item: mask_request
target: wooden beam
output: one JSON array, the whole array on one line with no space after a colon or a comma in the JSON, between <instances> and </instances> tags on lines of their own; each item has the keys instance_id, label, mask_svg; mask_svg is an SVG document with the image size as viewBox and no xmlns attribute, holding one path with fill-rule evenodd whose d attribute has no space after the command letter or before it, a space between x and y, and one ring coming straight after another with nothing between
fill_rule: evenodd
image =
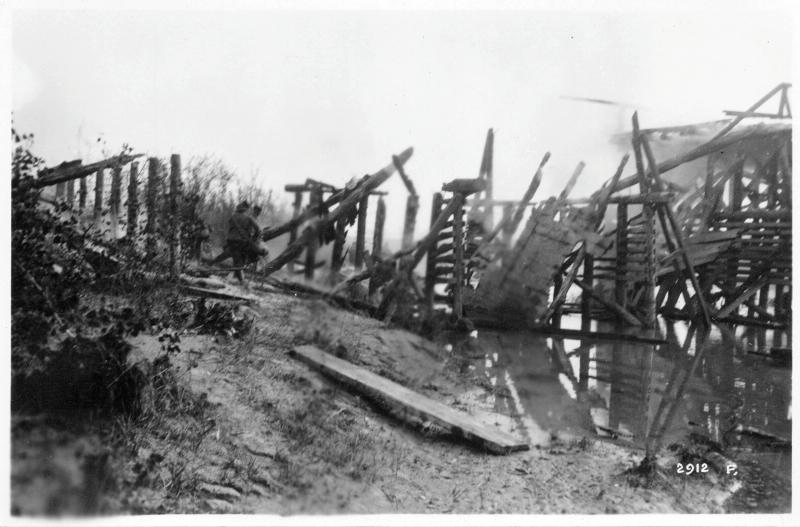
<instances>
[{"instance_id":1,"label":"wooden beam","mask_svg":"<svg viewBox=\"0 0 800 527\"><path fill-rule=\"evenodd\" d=\"M295 220L300 217L303 197L303 191L294 191L293 214L291 219ZM296 241L297 237L298 224L293 224L289 230L289 243L290 245ZM289 261L289 271L294 272L294 261ZM262 239L266 239L266 232L262 234Z\"/></svg>"},{"instance_id":2,"label":"wooden beam","mask_svg":"<svg viewBox=\"0 0 800 527\"><path fill-rule=\"evenodd\" d=\"M54 185L61 182L84 178L98 171L118 165L124 165L143 155L144 154L135 154L131 155L121 155L112 157L98 162L85 165L81 165L74 162L69 163L63 168L57 167L46 169L40 172L35 184L39 188Z\"/></svg>"},{"instance_id":3,"label":"wooden beam","mask_svg":"<svg viewBox=\"0 0 800 527\"><path fill-rule=\"evenodd\" d=\"M314 273L317 266L316 263L316 254L319 244L319 236L310 236L308 240L306 247L305 259L303 271L304 271L304 277L308 280L312 280L314 277ZM318 185L313 188L311 192L309 205L312 207L319 207L323 199L321 186Z\"/></svg>"},{"instance_id":4,"label":"wooden beam","mask_svg":"<svg viewBox=\"0 0 800 527\"><path fill-rule=\"evenodd\" d=\"M86 202L88 193L88 185L86 177L81 177L79 181L79 211L83 212L86 206Z\"/></svg>"},{"instance_id":5,"label":"wooden beam","mask_svg":"<svg viewBox=\"0 0 800 527\"><path fill-rule=\"evenodd\" d=\"M116 240L118 233L118 222L121 200L121 190L122 180L121 167L117 166L112 169L111 191L109 205L110 205L111 225L112 239Z\"/></svg>"},{"instance_id":6,"label":"wooden beam","mask_svg":"<svg viewBox=\"0 0 800 527\"><path fill-rule=\"evenodd\" d=\"M479 178L483 178L486 183L483 199L489 200L493 200L493 155L494 133L491 127L487 133L479 174ZM492 229L494 225L494 212L492 207L487 207L485 211L488 229Z\"/></svg>"},{"instance_id":7,"label":"wooden beam","mask_svg":"<svg viewBox=\"0 0 800 527\"><path fill-rule=\"evenodd\" d=\"M745 111L734 119L714 136L710 141L713 141L725 135L744 119L747 114L754 112L764 104L768 100L776 94L780 92L791 84L786 83L781 83L770 91Z\"/></svg>"},{"instance_id":8,"label":"wooden beam","mask_svg":"<svg viewBox=\"0 0 800 527\"><path fill-rule=\"evenodd\" d=\"M580 161L574 170L572 174L564 188L558 198L558 201L565 201L573 189L578 179L586 165L583 161Z\"/></svg>"},{"instance_id":9,"label":"wooden beam","mask_svg":"<svg viewBox=\"0 0 800 527\"><path fill-rule=\"evenodd\" d=\"M629 154L626 153L621 160L615 173L611 180L601 188L597 195L595 212L596 218L594 226L594 230L598 230L604 219L608 204L624 169L629 159Z\"/></svg>"},{"instance_id":10,"label":"wooden beam","mask_svg":"<svg viewBox=\"0 0 800 527\"><path fill-rule=\"evenodd\" d=\"M542 173L543 169L550 157L550 152L546 152L541 160L529 185L522 197L518 203L509 224L508 229L513 237L525 213L525 208L532 199L539 188L542 178Z\"/></svg>"},{"instance_id":11,"label":"wooden beam","mask_svg":"<svg viewBox=\"0 0 800 527\"><path fill-rule=\"evenodd\" d=\"M453 434L480 445L493 453L501 454L530 449L528 444L502 431L484 424L465 413L456 410L442 403L429 398L358 366L338 358L315 347L306 345L293 348L294 354L300 359L346 385L378 401L402 409L401 414L414 416L421 422L433 422Z\"/></svg>"},{"instance_id":12,"label":"wooden beam","mask_svg":"<svg viewBox=\"0 0 800 527\"><path fill-rule=\"evenodd\" d=\"M729 302L719 310L715 317L717 319L724 319L734 312L738 307L761 289L761 288L769 283L769 277L763 277L754 283L746 288L739 296Z\"/></svg>"},{"instance_id":13,"label":"wooden beam","mask_svg":"<svg viewBox=\"0 0 800 527\"><path fill-rule=\"evenodd\" d=\"M168 226L169 260L170 270L173 276L177 275L179 271L180 237L179 228L179 211L178 207L181 182L181 157L177 154L172 154L170 160L169 201L169 228Z\"/></svg>"},{"instance_id":14,"label":"wooden beam","mask_svg":"<svg viewBox=\"0 0 800 527\"><path fill-rule=\"evenodd\" d=\"M784 116L779 113L778 114L759 112L733 111L729 110L725 110L724 114L729 116L746 118L750 117L757 118L784 118Z\"/></svg>"},{"instance_id":15,"label":"wooden beam","mask_svg":"<svg viewBox=\"0 0 800 527\"><path fill-rule=\"evenodd\" d=\"M574 284L581 288L583 292L593 298L606 307L612 310L624 320L634 326L644 326L643 322L637 317L618 303L606 298L599 294L590 286L579 279L575 279Z\"/></svg>"},{"instance_id":16,"label":"wooden beam","mask_svg":"<svg viewBox=\"0 0 800 527\"><path fill-rule=\"evenodd\" d=\"M426 304L429 310L433 310L435 280L436 276L435 267L435 259L436 243L429 245L427 255L425 281L425 296ZM430 228L432 229L436 224L440 216L442 208L443 200L442 194L437 192L433 196L431 210Z\"/></svg>"},{"instance_id":17,"label":"wooden beam","mask_svg":"<svg viewBox=\"0 0 800 527\"><path fill-rule=\"evenodd\" d=\"M453 202L455 206L453 213L454 217L453 222L453 241L454 247L453 282L453 315L458 319L462 318L463 312L464 261L464 243L463 220L464 208L463 210L464 194L458 193L453 196Z\"/></svg>"},{"instance_id":18,"label":"wooden beam","mask_svg":"<svg viewBox=\"0 0 800 527\"><path fill-rule=\"evenodd\" d=\"M180 284L179 288L188 293L198 296L226 300L241 301L249 303L255 302L257 298L249 296L244 296L240 294L228 291L210 289L187 285Z\"/></svg>"},{"instance_id":19,"label":"wooden beam","mask_svg":"<svg viewBox=\"0 0 800 527\"><path fill-rule=\"evenodd\" d=\"M671 209L668 203L661 203L660 207L664 214L672 231L677 246L685 265L697 299L700 305L704 320L707 325L711 325L711 319L710 310L705 299L692 263L689 257L680 227L674 217ZM660 176L659 166L655 161L653 154L646 137L642 137L641 142L649 163L652 176L657 188L663 191L666 187ZM666 232L666 224L664 228Z\"/></svg>"},{"instance_id":20,"label":"wooden beam","mask_svg":"<svg viewBox=\"0 0 800 527\"><path fill-rule=\"evenodd\" d=\"M147 237L146 242L148 255L152 255L156 247L156 239L155 237L157 229L158 217L156 204L159 187L159 172L160 162L158 158L154 157L150 157L148 163L148 174L146 199L147 219L145 230Z\"/></svg>"},{"instance_id":21,"label":"wooden beam","mask_svg":"<svg viewBox=\"0 0 800 527\"><path fill-rule=\"evenodd\" d=\"M554 295L554 299L539 319L539 323L545 324L553 315L566 298L566 296L576 277L586 254L586 247L585 243L581 243L580 247L569 271L560 287Z\"/></svg>"},{"instance_id":22,"label":"wooden beam","mask_svg":"<svg viewBox=\"0 0 800 527\"><path fill-rule=\"evenodd\" d=\"M99 222L102 215L104 180L104 173L103 169L99 169L96 173L95 180L95 186L93 210L93 217L96 223Z\"/></svg>"},{"instance_id":23,"label":"wooden beam","mask_svg":"<svg viewBox=\"0 0 800 527\"><path fill-rule=\"evenodd\" d=\"M615 287L615 293L616 303L624 308L627 304L627 285L625 277L625 273L627 269L627 235L628 223L627 204L621 203L617 205L616 245L615 266L616 270Z\"/></svg>"},{"instance_id":24,"label":"wooden beam","mask_svg":"<svg viewBox=\"0 0 800 527\"><path fill-rule=\"evenodd\" d=\"M127 201L128 206L127 223L126 235L129 241L133 244L138 228L138 217L139 213L138 192L138 163L134 161L130 166L128 190Z\"/></svg>"},{"instance_id":25,"label":"wooden beam","mask_svg":"<svg viewBox=\"0 0 800 527\"><path fill-rule=\"evenodd\" d=\"M274 272L290 261L296 258L302 251L308 240L312 236L319 236L320 231L336 221L352 213L358 202L366 195L387 180L396 170L394 164L390 164L374 174L363 179L357 187L353 189L345 196L339 196L340 202L337 208L329 213L325 219L317 222L304 232L302 236L290 245L280 254L267 264L262 272L263 275L268 275ZM404 163L413 155L413 148L408 148L397 157Z\"/></svg>"},{"instance_id":26,"label":"wooden beam","mask_svg":"<svg viewBox=\"0 0 800 527\"><path fill-rule=\"evenodd\" d=\"M469 179L459 178L448 182L442 185L442 191L447 192L461 193L467 195L485 190L486 186L486 181L482 179Z\"/></svg>"},{"instance_id":27,"label":"wooden beam","mask_svg":"<svg viewBox=\"0 0 800 527\"><path fill-rule=\"evenodd\" d=\"M710 141L699 146L687 152L661 162L657 166L659 173L663 174L679 166L697 159L726 150L730 146L746 139L755 138L771 137L782 133L788 135L792 132L789 129L780 131L766 129L756 128L740 133L732 134L729 136ZM630 187L634 185L638 182L638 174L633 174L619 180L614 190L619 191Z\"/></svg>"},{"instance_id":28,"label":"wooden beam","mask_svg":"<svg viewBox=\"0 0 800 527\"><path fill-rule=\"evenodd\" d=\"M609 199L609 203L642 204L664 203L668 203L677 196L671 192L651 192L646 194L627 196L617 196Z\"/></svg>"},{"instance_id":29,"label":"wooden beam","mask_svg":"<svg viewBox=\"0 0 800 527\"><path fill-rule=\"evenodd\" d=\"M587 291L583 290L581 296L581 329L587 331L591 330L591 295ZM591 288L593 287L594 273L594 258L591 254L587 253L584 258L583 269L583 273L582 275L586 285Z\"/></svg>"},{"instance_id":30,"label":"wooden beam","mask_svg":"<svg viewBox=\"0 0 800 527\"><path fill-rule=\"evenodd\" d=\"M414 235L416 223L416 218L419 207L419 197L415 194L410 194L407 199L402 240L401 249L409 249L413 244Z\"/></svg>"},{"instance_id":31,"label":"wooden beam","mask_svg":"<svg viewBox=\"0 0 800 527\"><path fill-rule=\"evenodd\" d=\"M369 196L367 194L361 198L358 205L357 230L355 252L355 268L358 272L363 267L365 247L366 226L367 218L367 213Z\"/></svg>"},{"instance_id":32,"label":"wooden beam","mask_svg":"<svg viewBox=\"0 0 800 527\"><path fill-rule=\"evenodd\" d=\"M336 222L334 244L333 244L331 260L331 267L332 271L336 272L340 271L344 260L344 247L346 235L346 228L347 224L346 219L341 219Z\"/></svg>"},{"instance_id":33,"label":"wooden beam","mask_svg":"<svg viewBox=\"0 0 800 527\"><path fill-rule=\"evenodd\" d=\"M380 257L383 251L383 241L384 227L386 215L386 205L383 197L378 198L374 227L372 249L372 257Z\"/></svg>"},{"instance_id":34,"label":"wooden beam","mask_svg":"<svg viewBox=\"0 0 800 527\"><path fill-rule=\"evenodd\" d=\"M65 200L71 209L74 203L75 193L75 180L70 180L66 182L66 193Z\"/></svg>"}]
</instances>

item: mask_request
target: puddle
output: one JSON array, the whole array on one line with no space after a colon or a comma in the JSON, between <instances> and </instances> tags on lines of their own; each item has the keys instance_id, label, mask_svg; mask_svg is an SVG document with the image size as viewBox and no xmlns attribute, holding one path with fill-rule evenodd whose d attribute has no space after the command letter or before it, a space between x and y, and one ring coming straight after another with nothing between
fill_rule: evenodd
<instances>
[{"instance_id":1,"label":"puddle","mask_svg":"<svg viewBox=\"0 0 800 527\"><path fill-rule=\"evenodd\" d=\"M617 340L573 339L511 331L480 331L468 346L472 351L469 372L484 378L483 386L491 386L494 411L513 419L517 433L524 432L532 445L546 444L553 433L563 438L591 436L623 442L642 449L650 439L663 448L675 442L686 443L690 437L718 446L730 458L750 461L782 480L791 481L791 400L790 335L776 330L713 327L707 332L682 323L662 324L660 332L667 342L659 345ZM561 327L579 327L579 321L564 316ZM613 326L600 326L596 330L613 333ZM462 345L454 343L457 352Z\"/></svg>"}]
</instances>

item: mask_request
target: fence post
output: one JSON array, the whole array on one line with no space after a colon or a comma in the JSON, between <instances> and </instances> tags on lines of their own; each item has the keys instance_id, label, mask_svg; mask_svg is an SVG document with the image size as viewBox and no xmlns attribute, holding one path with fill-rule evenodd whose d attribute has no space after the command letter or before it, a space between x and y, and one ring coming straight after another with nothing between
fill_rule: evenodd
<instances>
[{"instance_id":1,"label":"fence post","mask_svg":"<svg viewBox=\"0 0 800 527\"><path fill-rule=\"evenodd\" d=\"M367 210L369 194L367 194L360 200L358 209L357 232L355 254L355 269L360 271L363 265L366 228Z\"/></svg>"},{"instance_id":2,"label":"fence post","mask_svg":"<svg viewBox=\"0 0 800 527\"><path fill-rule=\"evenodd\" d=\"M319 243L319 240L317 236L313 236L307 245L305 258L304 271L305 278L309 280L313 279L316 265L316 254ZM322 201L322 188L317 184L311 192L309 206L312 207L318 207Z\"/></svg>"},{"instance_id":3,"label":"fence post","mask_svg":"<svg viewBox=\"0 0 800 527\"><path fill-rule=\"evenodd\" d=\"M104 176L104 169L100 169L96 172L95 189L95 193L93 209L93 216L96 224L101 221L102 213L103 198Z\"/></svg>"},{"instance_id":4,"label":"fence post","mask_svg":"<svg viewBox=\"0 0 800 527\"><path fill-rule=\"evenodd\" d=\"M302 203L303 193L299 191L294 192L295 197L293 205L293 214L292 219L296 218L300 215ZM290 232L289 245L291 245L297 238L297 227L293 227ZM290 273L294 273L294 259L288 263Z\"/></svg>"},{"instance_id":5,"label":"fence post","mask_svg":"<svg viewBox=\"0 0 800 527\"><path fill-rule=\"evenodd\" d=\"M111 226L113 240L116 240L118 233L118 220L121 198L121 173L122 169L120 165L113 167L112 176L110 202Z\"/></svg>"},{"instance_id":6,"label":"fence post","mask_svg":"<svg viewBox=\"0 0 800 527\"><path fill-rule=\"evenodd\" d=\"M148 175L146 201L147 219L145 230L147 237L146 242L147 252L149 256L153 257L156 247L156 243L155 234L157 229L158 213L156 206L157 193L159 185L158 176L160 163L157 157L150 157L148 164Z\"/></svg>"},{"instance_id":7,"label":"fence post","mask_svg":"<svg viewBox=\"0 0 800 527\"><path fill-rule=\"evenodd\" d=\"M419 197L413 194L408 196L406 206L404 228L401 249L405 250L413 246L414 240L413 241L417 214L419 207Z\"/></svg>"},{"instance_id":8,"label":"fence post","mask_svg":"<svg viewBox=\"0 0 800 527\"><path fill-rule=\"evenodd\" d=\"M514 233L512 229L512 216L514 211L513 204L507 204L503 206L502 213L502 221L504 226L502 230L502 237L503 243L506 248L510 248L512 245L512 241ZM490 204L489 208L492 208Z\"/></svg>"},{"instance_id":9,"label":"fence post","mask_svg":"<svg viewBox=\"0 0 800 527\"><path fill-rule=\"evenodd\" d=\"M79 211L83 211L85 209L87 196L88 192L87 183L86 177L81 177L79 184Z\"/></svg>"},{"instance_id":10,"label":"fence post","mask_svg":"<svg viewBox=\"0 0 800 527\"><path fill-rule=\"evenodd\" d=\"M346 233L346 219L340 219L336 221L335 232L335 236L331 259L331 270L335 272L340 271L343 261L343 255Z\"/></svg>"},{"instance_id":11,"label":"fence post","mask_svg":"<svg viewBox=\"0 0 800 527\"><path fill-rule=\"evenodd\" d=\"M72 208L74 201L74 180L69 180L66 184L66 201L70 208Z\"/></svg>"},{"instance_id":12,"label":"fence post","mask_svg":"<svg viewBox=\"0 0 800 527\"><path fill-rule=\"evenodd\" d=\"M137 233L138 223L138 184L137 180L138 176L138 162L133 162L130 167L127 203L128 207L127 222L127 237L132 244Z\"/></svg>"},{"instance_id":13,"label":"fence post","mask_svg":"<svg viewBox=\"0 0 800 527\"><path fill-rule=\"evenodd\" d=\"M179 229L180 231L179 203L179 199L181 176L181 159L179 154L172 154L170 160L169 224L169 256L170 270L173 276L178 275L178 270L180 248Z\"/></svg>"},{"instance_id":14,"label":"fence post","mask_svg":"<svg viewBox=\"0 0 800 527\"><path fill-rule=\"evenodd\" d=\"M377 205L373 240L372 253L374 257L379 257L383 250L383 238L386 210L386 206L383 197L381 196L378 201Z\"/></svg>"}]
</instances>

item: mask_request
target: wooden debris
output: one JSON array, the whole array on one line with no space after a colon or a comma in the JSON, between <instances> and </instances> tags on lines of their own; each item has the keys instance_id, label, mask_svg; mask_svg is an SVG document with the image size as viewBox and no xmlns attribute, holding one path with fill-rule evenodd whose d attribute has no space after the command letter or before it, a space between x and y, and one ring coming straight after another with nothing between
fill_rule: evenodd
<instances>
[{"instance_id":1,"label":"wooden debris","mask_svg":"<svg viewBox=\"0 0 800 527\"><path fill-rule=\"evenodd\" d=\"M80 164L80 160L73 161L56 167L45 169L40 172L35 184L38 187L45 187L77 179L81 179L103 169L124 165L143 155L144 154L135 154L131 155L121 155L112 157L98 162L85 165Z\"/></svg>"},{"instance_id":2,"label":"wooden debris","mask_svg":"<svg viewBox=\"0 0 800 527\"><path fill-rule=\"evenodd\" d=\"M362 368L327 353L313 346L306 345L293 348L297 357L341 382L381 402L400 407L405 414L412 415L440 426L455 435L477 444L496 454L507 454L515 451L528 450L530 445L502 431L489 427L466 414L420 394Z\"/></svg>"},{"instance_id":3,"label":"wooden debris","mask_svg":"<svg viewBox=\"0 0 800 527\"><path fill-rule=\"evenodd\" d=\"M324 217L309 225L297 240L291 243L285 250L266 265L263 274L268 275L276 271L289 262L294 260L303 250L313 237L318 237L338 220L352 213L358 203L366 196L390 177L396 169L394 162L374 174L363 179L358 186L347 193L339 196L340 201L338 207ZM404 164L413 155L413 149L409 148L396 157ZM295 218L289 224L299 224Z\"/></svg>"},{"instance_id":4,"label":"wooden debris","mask_svg":"<svg viewBox=\"0 0 800 527\"><path fill-rule=\"evenodd\" d=\"M250 303L259 301L257 297L252 296L230 291L218 289L209 289L201 287L186 285L180 285L180 289L188 293L198 296L210 298L214 298L224 300L232 300Z\"/></svg>"}]
</instances>

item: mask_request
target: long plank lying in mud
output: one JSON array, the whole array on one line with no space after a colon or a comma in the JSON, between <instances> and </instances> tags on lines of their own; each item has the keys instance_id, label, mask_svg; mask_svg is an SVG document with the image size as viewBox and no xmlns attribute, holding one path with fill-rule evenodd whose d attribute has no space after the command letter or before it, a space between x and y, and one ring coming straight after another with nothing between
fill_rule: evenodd
<instances>
[{"instance_id":1,"label":"long plank lying in mud","mask_svg":"<svg viewBox=\"0 0 800 527\"><path fill-rule=\"evenodd\" d=\"M404 410L415 414L473 442L480 444L493 453L502 454L529 449L529 445L506 433L482 424L467 414L456 410L346 361L342 360L313 346L303 345L294 348L294 352L299 358L338 380L370 396L401 406Z\"/></svg>"}]
</instances>

